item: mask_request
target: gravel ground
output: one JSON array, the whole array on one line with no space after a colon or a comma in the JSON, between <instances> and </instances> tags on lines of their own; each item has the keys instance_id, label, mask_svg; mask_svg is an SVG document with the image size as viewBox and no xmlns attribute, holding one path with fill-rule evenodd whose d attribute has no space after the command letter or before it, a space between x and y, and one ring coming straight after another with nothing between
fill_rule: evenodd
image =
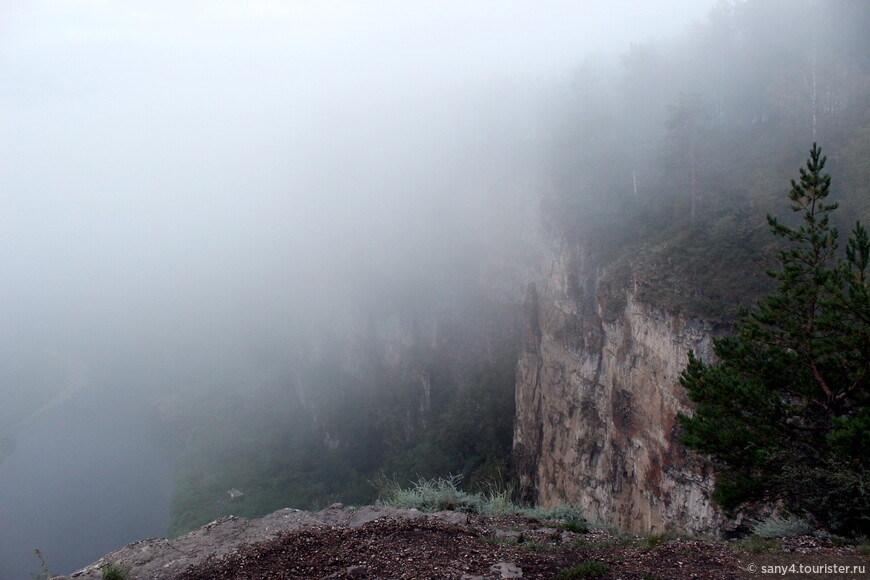
<instances>
[{"instance_id":1,"label":"gravel ground","mask_svg":"<svg viewBox=\"0 0 870 580\"><path fill-rule=\"evenodd\" d=\"M331 526L320 529L282 532L273 539L207 558L179 576L178 580L249 579L367 579L371 580L428 579L471 580L512 578L555 579L560 571L593 561L604 565L579 570L575 578L593 577L648 580L717 579L763 577L760 566L777 563L863 565L870 573L870 558L851 549L836 548L828 542L812 538L787 541L774 553L756 554L736 552L726 542L617 536L603 529L580 534L519 517L495 518L468 516L466 524L449 522L438 516L423 516L415 519L380 518L356 527ZM867 578L870 574L804 575L789 573L787 578ZM752 563L757 567L755 575L746 570ZM596 569L604 575L594 576Z\"/></svg>"},{"instance_id":2,"label":"gravel ground","mask_svg":"<svg viewBox=\"0 0 870 580\"><path fill-rule=\"evenodd\" d=\"M284 509L257 519L225 517L175 539L152 538L124 546L85 568L56 580L98 580L104 577L102 567L110 564L129 571L130 580L304 579L309 580L469 580L605 578L631 580L711 580L745 578L870 579L870 557L851 547L837 547L829 540L811 537L742 545L720 541L621 535L598 527L585 531L558 521L541 521L518 516L492 518L456 512L422 513L418 511L370 506L354 509L338 504L317 512ZM831 566L864 566L862 571Z\"/></svg>"}]
</instances>

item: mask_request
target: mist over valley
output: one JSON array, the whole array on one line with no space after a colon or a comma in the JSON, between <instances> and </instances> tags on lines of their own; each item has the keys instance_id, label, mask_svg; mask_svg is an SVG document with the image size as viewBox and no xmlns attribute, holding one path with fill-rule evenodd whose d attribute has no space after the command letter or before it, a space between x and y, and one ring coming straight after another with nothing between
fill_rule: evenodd
<instances>
[{"instance_id":1,"label":"mist over valley","mask_svg":"<svg viewBox=\"0 0 870 580\"><path fill-rule=\"evenodd\" d=\"M841 237L868 214L870 150L870 11L860 1L667 1L454 3L124 2L14 0L0 8L0 452L0 579L39 573L38 548L53 573L69 573L126 543L152 536L177 537L223 516L259 517L279 509L372 504L391 486L455 474L467 491L508 490L521 504L578 505L591 521L656 532L717 533L729 524L710 498L716 482L711 462L679 444L675 417L692 406L679 380L689 349L710 360L714 341L733 327L740 311L773 289L763 270L774 267L783 244L770 238L765 214L788 217L786 189L815 141L828 153Z\"/></svg>"}]
</instances>

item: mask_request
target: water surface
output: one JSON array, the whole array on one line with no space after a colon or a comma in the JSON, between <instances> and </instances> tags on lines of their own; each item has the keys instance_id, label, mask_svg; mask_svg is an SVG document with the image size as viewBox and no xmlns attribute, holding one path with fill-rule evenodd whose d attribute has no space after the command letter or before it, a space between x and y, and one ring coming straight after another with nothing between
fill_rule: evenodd
<instances>
[{"instance_id":1,"label":"water surface","mask_svg":"<svg viewBox=\"0 0 870 580\"><path fill-rule=\"evenodd\" d=\"M56 574L69 573L130 542L166 534L172 485L172 460L166 449L160 446L149 406L134 394L90 379L84 385L80 373L76 387L28 420L17 434L17 444L12 454L0 463L0 580L29 579L31 573L39 571L39 563L34 553L37 548L42 552L51 571Z\"/></svg>"}]
</instances>

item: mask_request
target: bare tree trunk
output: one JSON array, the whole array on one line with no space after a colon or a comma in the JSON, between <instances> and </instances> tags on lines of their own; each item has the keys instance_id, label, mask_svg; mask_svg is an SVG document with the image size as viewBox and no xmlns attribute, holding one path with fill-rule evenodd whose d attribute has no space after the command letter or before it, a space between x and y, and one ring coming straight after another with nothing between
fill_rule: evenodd
<instances>
[{"instance_id":1,"label":"bare tree trunk","mask_svg":"<svg viewBox=\"0 0 870 580\"><path fill-rule=\"evenodd\" d=\"M813 143L817 141L817 117L818 100L817 77L817 34L815 28L813 28L812 35L812 40L810 60L811 78L811 111L812 137Z\"/></svg>"},{"instance_id":2,"label":"bare tree trunk","mask_svg":"<svg viewBox=\"0 0 870 580\"><path fill-rule=\"evenodd\" d=\"M696 158L696 130L693 122L690 128L690 141L689 148L690 158L691 178L690 221L694 222L696 214L697 192Z\"/></svg>"}]
</instances>

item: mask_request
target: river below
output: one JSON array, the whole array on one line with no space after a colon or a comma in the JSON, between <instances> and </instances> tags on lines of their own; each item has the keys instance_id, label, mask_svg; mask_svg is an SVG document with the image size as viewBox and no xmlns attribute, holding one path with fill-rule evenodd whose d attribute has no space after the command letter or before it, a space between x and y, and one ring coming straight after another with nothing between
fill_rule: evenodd
<instances>
[{"instance_id":1,"label":"river below","mask_svg":"<svg viewBox=\"0 0 870 580\"><path fill-rule=\"evenodd\" d=\"M170 452L161 444L150 407L134 394L98 382L94 384L82 384L28 420L17 432L15 451L0 463L0 580L28 579L41 568L34 551L39 549L53 574L69 573L130 542L166 534L172 489L173 463Z\"/></svg>"}]
</instances>

